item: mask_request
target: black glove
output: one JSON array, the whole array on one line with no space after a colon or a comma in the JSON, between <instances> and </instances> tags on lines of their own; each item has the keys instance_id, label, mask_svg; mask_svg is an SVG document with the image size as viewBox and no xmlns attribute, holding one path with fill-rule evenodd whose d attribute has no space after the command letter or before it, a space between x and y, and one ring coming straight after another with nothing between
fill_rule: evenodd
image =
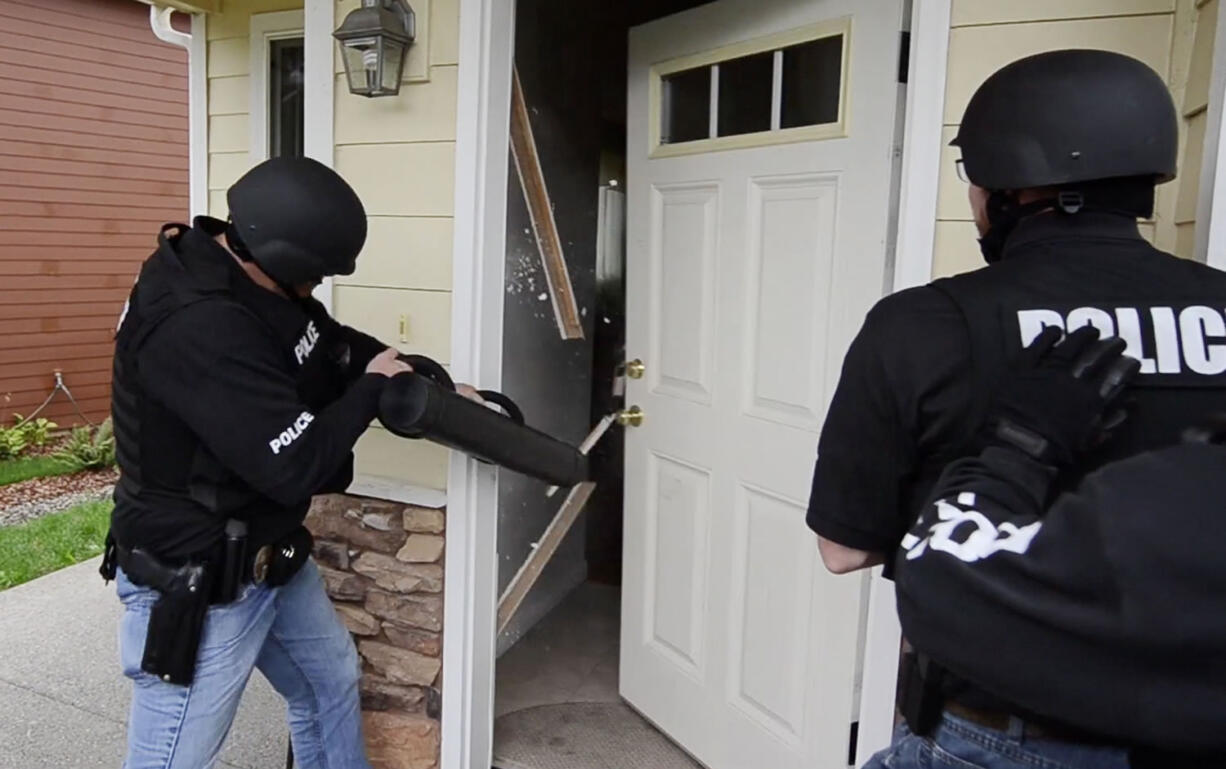
<instances>
[{"instance_id":1,"label":"black glove","mask_svg":"<svg viewBox=\"0 0 1226 769\"><path fill-rule=\"evenodd\" d=\"M1049 326L1023 351L1002 383L987 422L990 442L1020 450L1038 461L1055 466L1071 464L1078 453L1101 444L1128 416L1122 400L1123 391L1139 371L1139 361L1123 355L1126 344L1118 338L1100 340L1096 328L1086 325L1063 338L1060 329Z\"/></svg>"}]
</instances>

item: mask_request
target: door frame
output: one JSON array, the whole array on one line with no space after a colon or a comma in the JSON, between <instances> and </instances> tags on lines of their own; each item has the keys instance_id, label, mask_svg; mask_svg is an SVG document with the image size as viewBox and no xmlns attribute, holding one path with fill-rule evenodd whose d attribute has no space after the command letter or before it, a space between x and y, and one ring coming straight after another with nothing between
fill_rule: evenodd
<instances>
[{"instance_id":1,"label":"door frame","mask_svg":"<svg viewBox=\"0 0 1226 769\"><path fill-rule=\"evenodd\" d=\"M1226 150L1226 120L1223 113L1226 105L1226 5L1219 3L1211 65L1211 79L1206 130L1198 195L1196 246L1195 258L1216 268L1226 270Z\"/></svg>"},{"instance_id":2,"label":"door frame","mask_svg":"<svg viewBox=\"0 0 1226 769\"><path fill-rule=\"evenodd\" d=\"M511 74L514 44L515 0L460 0L460 17L451 344L454 375L493 389L500 385ZM445 576L443 696L441 714L441 765L453 769L487 769L492 759L494 659L494 619L497 600L497 497L494 471L453 451L450 464L448 495L448 553ZM910 15L911 48L903 134L901 184L892 286L895 290L931 281L951 0L913 0ZM864 756L890 743L900 635L892 584L874 573L871 588L861 696L859 754Z\"/></svg>"}]
</instances>

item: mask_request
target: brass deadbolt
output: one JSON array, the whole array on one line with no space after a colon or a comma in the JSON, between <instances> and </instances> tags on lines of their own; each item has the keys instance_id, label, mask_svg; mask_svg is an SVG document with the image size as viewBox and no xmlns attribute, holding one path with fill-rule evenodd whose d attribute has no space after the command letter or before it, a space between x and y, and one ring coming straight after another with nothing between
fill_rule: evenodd
<instances>
[{"instance_id":1,"label":"brass deadbolt","mask_svg":"<svg viewBox=\"0 0 1226 769\"><path fill-rule=\"evenodd\" d=\"M618 413L617 419L618 423L624 427L637 427L641 426L645 418L645 414L639 406L635 405Z\"/></svg>"}]
</instances>

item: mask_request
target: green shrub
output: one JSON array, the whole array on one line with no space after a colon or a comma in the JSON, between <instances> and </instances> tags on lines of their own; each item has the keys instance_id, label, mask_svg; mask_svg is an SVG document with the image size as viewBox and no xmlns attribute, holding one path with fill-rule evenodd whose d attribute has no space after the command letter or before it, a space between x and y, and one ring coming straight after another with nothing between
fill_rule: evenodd
<instances>
[{"instance_id":1,"label":"green shrub","mask_svg":"<svg viewBox=\"0 0 1226 769\"><path fill-rule=\"evenodd\" d=\"M28 447L29 443L25 434L21 429L0 426L0 459L13 459L21 456Z\"/></svg>"},{"instance_id":2,"label":"green shrub","mask_svg":"<svg viewBox=\"0 0 1226 769\"><path fill-rule=\"evenodd\" d=\"M58 427L55 423L43 418L26 421L22 415L14 414L15 423L13 427L0 426L0 460L19 458L30 447L42 447L46 445L50 437L50 431Z\"/></svg>"},{"instance_id":3,"label":"green shrub","mask_svg":"<svg viewBox=\"0 0 1226 769\"><path fill-rule=\"evenodd\" d=\"M16 413L14 417L16 422L14 429L22 433L28 446L37 447L42 447L46 445L50 436L50 431L58 427L58 425L45 418L39 418L26 421L22 415Z\"/></svg>"},{"instance_id":4,"label":"green shrub","mask_svg":"<svg viewBox=\"0 0 1226 769\"><path fill-rule=\"evenodd\" d=\"M76 427L61 449L55 454L55 458L70 462L74 462L86 469L102 469L115 465L115 444L111 419L107 418L101 425L93 429L86 427Z\"/></svg>"}]
</instances>

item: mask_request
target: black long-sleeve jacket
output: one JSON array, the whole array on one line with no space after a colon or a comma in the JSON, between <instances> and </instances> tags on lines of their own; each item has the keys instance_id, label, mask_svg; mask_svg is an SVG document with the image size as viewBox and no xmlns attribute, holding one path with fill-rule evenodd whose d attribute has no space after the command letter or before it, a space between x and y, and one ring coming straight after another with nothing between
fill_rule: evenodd
<instances>
[{"instance_id":1,"label":"black long-sleeve jacket","mask_svg":"<svg viewBox=\"0 0 1226 769\"><path fill-rule=\"evenodd\" d=\"M253 544L273 542L302 524L312 494L345 488L352 477L352 447L374 417L385 378L361 373L384 345L333 320L315 300L292 300L256 285L213 237L224 224L201 216L192 229L163 231L159 249L145 262L118 329L112 404L121 480L116 489L112 533L124 546L142 546L170 559L209 551L221 539L227 518L247 519Z\"/></svg>"},{"instance_id":2,"label":"black long-sleeve jacket","mask_svg":"<svg viewBox=\"0 0 1226 769\"><path fill-rule=\"evenodd\" d=\"M950 465L937 484L934 498L905 538L894 562L899 612L906 638L916 647L962 679L1018 707L1127 744L1185 751L1226 751L1226 512L1226 446L1184 443L1112 463L1090 475L1074 490L1049 499L1055 472L1010 449L996 448Z\"/></svg>"}]
</instances>

